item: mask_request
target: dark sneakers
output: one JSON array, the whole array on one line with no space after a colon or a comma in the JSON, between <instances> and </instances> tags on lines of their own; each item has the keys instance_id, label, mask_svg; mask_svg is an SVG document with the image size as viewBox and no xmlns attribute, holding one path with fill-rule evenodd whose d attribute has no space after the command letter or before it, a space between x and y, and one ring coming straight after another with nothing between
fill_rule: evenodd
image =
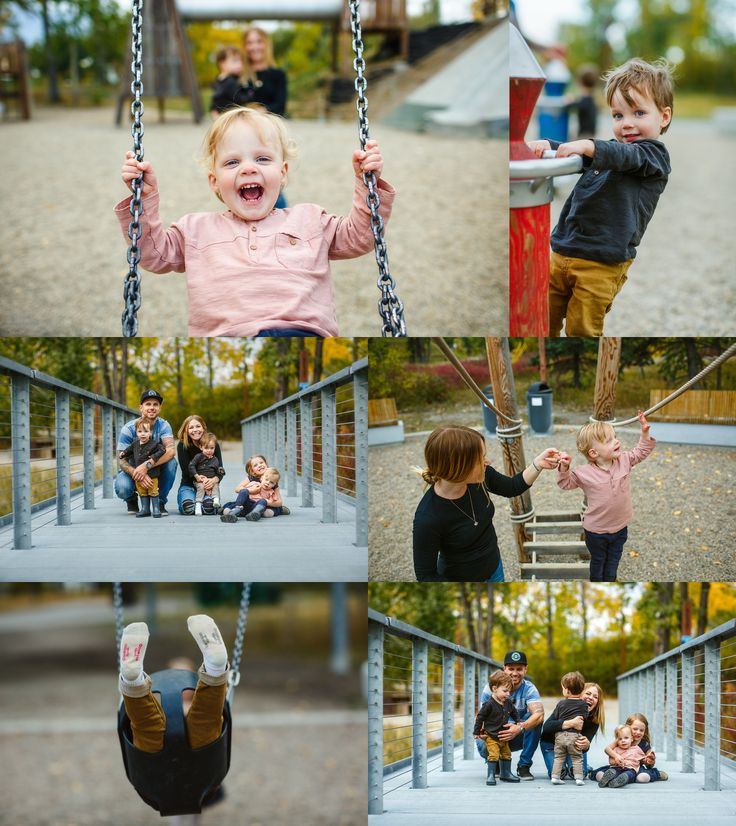
<instances>
[{"instance_id":1,"label":"dark sneakers","mask_svg":"<svg viewBox=\"0 0 736 826\"><path fill-rule=\"evenodd\" d=\"M629 780L628 776L624 771L609 781L608 786L610 788L619 788L624 786L628 784Z\"/></svg>"},{"instance_id":2,"label":"dark sneakers","mask_svg":"<svg viewBox=\"0 0 736 826\"><path fill-rule=\"evenodd\" d=\"M290 513L290 509L286 506L282 506L282 515L289 515Z\"/></svg>"},{"instance_id":3,"label":"dark sneakers","mask_svg":"<svg viewBox=\"0 0 736 826\"><path fill-rule=\"evenodd\" d=\"M139 509L138 498L137 492L133 494L133 495L126 500L127 507L127 511L128 515L137 515Z\"/></svg>"},{"instance_id":4,"label":"dark sneakers","mask_svg":"<svg viewBox=\"0 0 736 826\"><path fill-rule=\"evenodd\" d=\"M517 776L520 780L525 781L532 781L535 779L530 770L530 766L526 766L518 765L517 768Z\"/></svg>"},{"instance_id":5,"label":"dark sneakers","mask_svg":"<svg viewBox=\"0 0 736 826\"><path fill-rule=\"evenodd\" d=\"M617 773L614 768L608 768L603 774L601 778L598 782L599 787L605 787L609 785L616 777Z\"/></svg>"}]
</instances>

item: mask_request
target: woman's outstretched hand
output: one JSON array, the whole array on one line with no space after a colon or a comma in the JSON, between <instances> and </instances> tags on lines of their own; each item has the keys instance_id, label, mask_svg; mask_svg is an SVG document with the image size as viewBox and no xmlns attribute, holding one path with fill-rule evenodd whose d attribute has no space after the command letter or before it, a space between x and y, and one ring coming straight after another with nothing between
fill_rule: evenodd
<instances>
[{"instance_id":1,"label":"woman's outstretched hand","mask_svg":"<svg viewBox=\"0 0 736 826\"><path fill-rule=\"evenodd\" d=\"M561 455L559 450L555 448L547 448L534 459L534 463L538 468L542 470L546 469L550 470L555 469L558 467L560 456Z\"/></svg>"}]
</instances>

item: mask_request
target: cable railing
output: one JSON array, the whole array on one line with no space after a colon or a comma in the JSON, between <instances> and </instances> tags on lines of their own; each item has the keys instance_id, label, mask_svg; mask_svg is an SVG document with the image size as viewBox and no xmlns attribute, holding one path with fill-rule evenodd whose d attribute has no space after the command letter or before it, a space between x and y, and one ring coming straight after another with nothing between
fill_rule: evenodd
<instances>
[{"instance_id":1,"label":"cable railing","mask_svg":"<svg viewBox=\"0 0 736 826\"><path fill-rule=\"evenodd\" d=\"M383 813L384 780L390 776L393 783L409 785L413 788L427 788L427 759L441 753L442 772L454 771L455 747L462 744L464 760L473 759L475 752L473 729L480 694L491 670L504 668L501 663L369 608L368 664L369 774L369 814Z\"/></svg>"},{"instance_id":2,"label":"cable railing","mask_svg":"<svg viewBox=\"0 0 736 826\"><path fill-rule=\"evenodd\" d=\"M726 776L732 786L736 779L736 618L661 655L639 667L619 676L619 704L621 720L637 710L649 719L653 748L664 755L667 761L678 761L678 749L683 773L695 773L695 754L703 756L704 790L720 790Z\"/></svg>"},{"instance_id":3,"label":"cable railing","mask_svg":"<svg viewBox=\"0 0 736 826\"><path fill-rule=\"evenodd\" d=\"M364 358L260 412L241 421L244 463L252 454L263 454L282 474L282 486L288 496L298 496L298 488L301 483L301 502L303 507L314 507L314 488L320 488L322 495L322 522L337 523L337 498L356 506L356 546L367 547L368 514L367 389L368 359Z\"/></svg>"},{"instance_id":4,"label":"cable railing","mask_svg":"<svg viewBox=\"0 0 736 826\"><path fill-rule=\"evenodd\" d=\"M112 498L116 459L115 453L116 437L127 419L138 415L135 410L11 360L0 357L0 457L0 526L13 522L13 548L28 549L32 547L31 514L49 507L49 520L59 525L71 525L71 500L78 495L83 496L83 509L94 509L95 485L102 484L103 498Z\"/></svg>"}]
</instances>

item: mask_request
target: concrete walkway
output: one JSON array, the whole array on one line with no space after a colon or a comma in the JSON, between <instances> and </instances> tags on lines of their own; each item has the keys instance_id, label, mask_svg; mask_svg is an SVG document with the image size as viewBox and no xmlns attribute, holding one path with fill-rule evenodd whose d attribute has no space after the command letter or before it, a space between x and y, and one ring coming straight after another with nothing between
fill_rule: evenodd
<instances>
[{"instance_id":1,"label":"concrete walkway","mask_svg":"<svg viewBox=\"0 0 736 826\"><path fill-rule=\"evenodd\" d=\"M190 517L176 513L177 479L168 503L169 516L159 519L137 519L127 514L124 503L117 499L104 499L98 489L94 510L84 510L81 496L72 501L72 526L57 526L55 508L39 512L33 517L32 550L13 550L13 525L0 530L0 581L365 581L367 577L367 549L355 546L355 506L338 499L337 524L322 524L322 495L315 489L313 508L301 508L301 488L297 497L282 496L292 514L255 523L240 520L237 524L222 523L217 516ZM242 465L225 463L226 475L222 488L226 499L243 476Z\"/></svg>"}]
</instances>

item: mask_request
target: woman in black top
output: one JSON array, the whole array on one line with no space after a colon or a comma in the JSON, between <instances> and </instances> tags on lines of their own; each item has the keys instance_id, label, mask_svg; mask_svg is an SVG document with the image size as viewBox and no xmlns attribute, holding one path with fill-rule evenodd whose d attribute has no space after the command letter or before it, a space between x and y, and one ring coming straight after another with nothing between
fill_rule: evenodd
<instances>
[{"instance_id":1,"label":"woman in black top","mask_svg":"<svg viewBox=\"0 0 736 826\"><path fill-rule=\"evenodd\" d=\"M603 689L596 683L586 682L582 696L588 706L588 716L585 720L580 716L565 721L555 718L554 714L545 720L541 734L540 747L550 778L554 759L554 744L555 734L560 731L574 729L580 732L580 736L576 739L576 746L583 751L583 766L586 776L588 770L586 753L589 749L592 740L599 730L604 731L605 719ZM562 769L561 779L565 777L567 771L571 769L569 754Z\"/></svg>"},{"instance_id":2,"label":"woman in black top","mask_svg":"<svg viewBox=\"0 0 736 826\"><path fill-rule=\"evenodd\" d=\"M189 472L189 465L196 455L201 452L200 439L207 431L207 426L203 418L197 415L190 415L184 421L178 431L177 459L181 472L181 480L177 495L178 510L182 514L191 515L195 513L195 495L194 481ZM212 500L210 493L216 479L207 479L204 484L205 490L205 497L202 510L206 513L213 513ZM223 463L219 440L215 448L215 456L218 460L221 467Z\"/></svg>"},{"instance_id":3,"label":"woman in black top","mask_svg":"<svg viewBox=\"0 0 736 826\"><path fill-rule=\"evenodd\" d=\"M413 534L413 550L415 574L418 581L503 581L504 576L497 538L492 521L495 510L489 492L509 498L519 496L531 486L543 470L556 468L558 452L555 448L547 448L523 471L509 478L493 469L485 456L485 438L473 429L460 426L444 426L436 429L430 435L425 446L426 469L421 476L430 485L415 512Z\"/></svg>"}]
</instances>

